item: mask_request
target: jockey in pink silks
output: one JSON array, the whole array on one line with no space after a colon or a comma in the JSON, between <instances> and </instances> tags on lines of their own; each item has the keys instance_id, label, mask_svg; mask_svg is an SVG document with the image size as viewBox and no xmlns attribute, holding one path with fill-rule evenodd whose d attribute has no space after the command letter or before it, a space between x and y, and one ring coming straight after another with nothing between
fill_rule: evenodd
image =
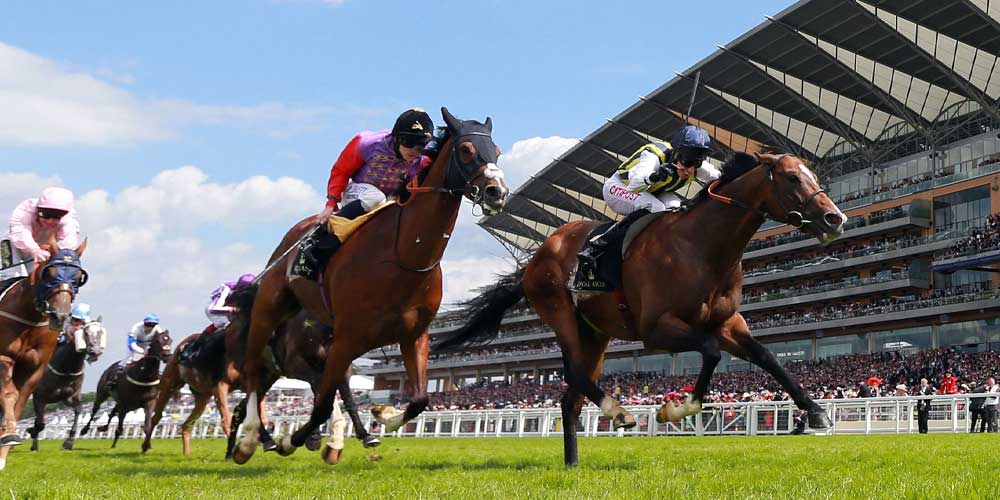
<instances>
[{"instance_id":1,"label":"jockey in pink silks","mask_svg":"<svg viewBox=\"0 0 1000 500\"><path fill-rule=\"evenodd\" d=\"M76 248L80 243L80 227L74 207L74 194L67 189L59 187L50 187L43 190L40 196L23 201L15 209L10 219L8 236L0 241L0 280L8 280L28 276L36 264L44 263L51 257L50 252L40 247L54 237L60 248Z\"/></svg>"}]
</instances>

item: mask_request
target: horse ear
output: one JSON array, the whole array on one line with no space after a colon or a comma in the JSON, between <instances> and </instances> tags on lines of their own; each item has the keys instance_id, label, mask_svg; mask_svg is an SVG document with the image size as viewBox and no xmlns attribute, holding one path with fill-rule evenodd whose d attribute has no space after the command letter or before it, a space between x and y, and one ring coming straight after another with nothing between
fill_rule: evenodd
<instances>
[{"instance_id":1,"label":"horse ear","mask_svg":"<svg viewBox=\"0 0 1000 500\"><path fill-rule=\"evenodd\" d=\"M98 323L102 323L103 321L103 317L102 315L98 317L96 321Z\"/></svg>"},{"instance_id":2,"label":"horse ear","mask_svg":"<svg viewBox=\"0 0 1000 500\"><path fill-rule=\"evenodd\" d=\"M33 288L38 281L38 277L43 266L43 265L36 264L30 275L29 279L29 283Z\"/></svg>"},{"instance_id":3,"label":"horse ear","mask_svg":"<svg viewBox=\"0 0 1000 500\"><path fill-rule=\"evenodd\" d=\"M455 131L459 130L459 126L461 125L461 121L451 114L446 107L442 106L441 110L444 120L446 124L450 130Z\"/></svg>"},{"instance_id":4,"label":"horse ear","mask_svg":"<svg viewBox=\"0 0 1000 500\"><path fill-rule=\"evenodd\" d=\"M767 153L755 153L756 156L759 163L770 165L774 165L777 160L777 156Z\"/></svg>"},{"instance_id":5,"label":"horse ear","mask_svg":"<svg viewBox=\"0 0 1000 500\"><path fill-rule=\"evenodd\" d=\"M53 256L58 253L61 249L58 247L58 243L55 236L54 232L49 234L49 238L47 244L49 245L50 251Z\"/></svg>"},{"instance_id":6,"label":"horse ear","mask_svg":"<svg viewBox=\"0 0 1000 500\"><path fill-rule=\"evenodd\" d=\"M484 126L486 128L487 132L492 133L492 122L491 117L487 117Z\"/></svg>"},{"instance_id":7,"label":"horse ear","mask_svg":"<svg viewBox=\"0 0 1000 500\"><path fill-rule=\"evenodd\" d=\"M88 242L89 238L85 238L83 242L76 248L75 253L76 253L78 258L81 257L86 249Z\"/></svg>"}]
</instances>

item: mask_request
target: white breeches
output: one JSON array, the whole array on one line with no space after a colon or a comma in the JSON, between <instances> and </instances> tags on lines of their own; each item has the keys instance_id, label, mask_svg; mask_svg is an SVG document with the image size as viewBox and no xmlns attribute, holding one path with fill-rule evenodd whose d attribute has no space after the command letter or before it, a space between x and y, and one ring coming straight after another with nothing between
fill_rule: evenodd
<instances>
[{"instance_id":1,"label":"white breeches","mask_svg":"<svg viewBox=\"0 0 1000 500\"><path fill-rule=\"evenodd\" d=\"M230 319L228 315L220 314L212 314L208 312L208 307L206 307L206 315L213 325L218 329L223 329L230 323Z\"/></svg>"},{"instance_id":2,"label":"white breeches","mask_svg":"<svg viewBox=\"0 0 1000 500\"><path fill-rule=\"evenodd\" d=\"M638 209L645 209L651 212L660 212L670 209L675 209L681 206L682 200L679 196L671 192L664 192L657 195L644 191L638 193L630 191L620 179L617 174L613 174L605 183L603 187L603 196L608 206L615 212L621 215L626 215Z\"/></svg>"},{"instance_id":3,"label":"white breeches","mask_svg":"<svg viewBox=\"0 0 1000 500\"><path fill-rule=\"evenodd\" d=\"M0 251L3 251L0 255L0 269L12 264L28 260L29 262L4 270L0 270L0 280L4 280L19 277L28 277L34 268L34 262L30 261L31 256L22 254L10 241L8 236L4 236L0 241ZM9 257L7 253L8 248L10 252Z\"/></svg>"},{"instance_id":4,"label":"white breeches","mask_svg":"<svg viewBox=\"0 0 1000 500\"><path fill-rule=\"evenodd\" d=\"M355 200L360 200L365 213L370 211L384 203L387 200L385 194L375 186L367 183L357 183L351 182L344 190L341 207Z\"/></svg>"}]
</instances>

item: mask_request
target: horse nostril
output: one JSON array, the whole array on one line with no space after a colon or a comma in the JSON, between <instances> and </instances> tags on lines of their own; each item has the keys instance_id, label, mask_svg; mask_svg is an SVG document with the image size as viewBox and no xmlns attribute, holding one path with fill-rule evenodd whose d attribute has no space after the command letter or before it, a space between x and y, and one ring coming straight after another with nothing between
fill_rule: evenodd
<instances>
[{"instance_id":1,"label":"horse nostril","mask_svg":"<svg viewBox=\"0 0 1000 500\"><path fill-rule=\"evenodd\" d=\"M833 212L829 212L824 215L824 220L829 226L833 228L837 228L844 224L845 220L844 216L839 213Z\"/></svg>"},{"instance_id":2,"label":"horse nostril","mask_svg":"<svg viewBox=\"0 0 1000 500\"><path fill-rule=\"evenodd\" d=\"M485 187L484 194L487 199L494 200L498 200L502 196L503 190L498 186L494 185L490 185Z\"/></svg>"}]
</instances>

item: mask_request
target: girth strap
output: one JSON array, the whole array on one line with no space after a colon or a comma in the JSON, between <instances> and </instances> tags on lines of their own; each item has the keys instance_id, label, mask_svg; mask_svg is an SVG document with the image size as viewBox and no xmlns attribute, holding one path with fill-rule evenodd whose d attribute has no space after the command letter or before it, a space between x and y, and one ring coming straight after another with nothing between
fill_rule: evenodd
<instances>
[{"instance_id":1,"label":"girth strap","mask_svg":"<svg viewBox=\"0 0 1000 500\"><path fill-rule=\"evenodd\" d=\"M161 380L157 379L151 382L143 382L137 381L130 376L126 370L125 376L126 380L131 383L135 385L149 387L157 385Z\"/></svg>"},{"instance_id":2,"label":"girth strap","mask_svg":"<svg viewBox=\"0 0 1000 500\"><path fill-rule=\"evenodd\" d=\"M82 375L85 371L85 368L80 370L79 372L71 373L67 373L61 372L56 369L49 363L46 368L53 373L58 376L62 376L73 377Z\"/></svg>"}]
</instances>

